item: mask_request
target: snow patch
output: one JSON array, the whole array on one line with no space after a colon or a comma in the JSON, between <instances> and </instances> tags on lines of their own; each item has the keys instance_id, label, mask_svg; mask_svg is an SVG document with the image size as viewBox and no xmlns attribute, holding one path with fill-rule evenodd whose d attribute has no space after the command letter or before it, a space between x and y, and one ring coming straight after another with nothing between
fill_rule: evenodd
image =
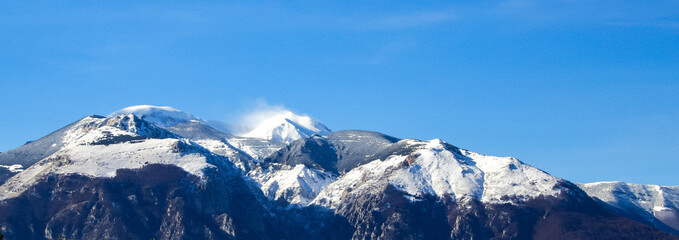
<instances>
[{"instance_id":1,"label":"snow patch","mask_svg":"<svg viewBox=\"0 0 679 240\"><path fill-rule=\"evenodd\" d=\"M23 170L23 166L19 164L15 164L13 165L0 165L1 168L5 168L9 170L11 172L15 173L22 172Z\"/></svg>"}]
</instances>

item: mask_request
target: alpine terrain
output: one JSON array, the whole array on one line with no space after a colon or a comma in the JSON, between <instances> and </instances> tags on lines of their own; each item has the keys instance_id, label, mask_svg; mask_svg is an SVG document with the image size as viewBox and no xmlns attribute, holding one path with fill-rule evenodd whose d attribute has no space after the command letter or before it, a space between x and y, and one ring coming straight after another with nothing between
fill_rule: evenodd
<instances>
[{"instance_id":1,"label":"alpine terrain","mask_svg":"<svg viewBox=\"0 0 679 240\"><path fill-rule=\"evenodd\" d=\"M91 115L17 148L0 154L0 231L6 239L371 239L679 239L679 187L631 184L618 182L576 184L552 175L512 157L489 156L459 148L441 140L400 139L377 132L354 130L334 131L308 116L285 111L259 122L251 128L232 131L229 124L205 120L174 108L140 105L125 108L105 116Z\"/></svg>"}]
</instances>

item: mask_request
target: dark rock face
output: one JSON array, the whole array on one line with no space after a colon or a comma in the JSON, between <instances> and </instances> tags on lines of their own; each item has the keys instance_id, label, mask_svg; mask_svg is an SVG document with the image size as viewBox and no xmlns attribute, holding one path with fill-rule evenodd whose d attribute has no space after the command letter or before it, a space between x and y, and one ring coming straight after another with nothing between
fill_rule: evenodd
<instances>
[{"instance_id":1,"label":"dark rock face","mask_svg":"<svg viewBox=\"0 0 679 240\"><path fill-rule=\"evenodd\" d=\"M341 131L331 133L325 137L313 137L295 140L289 144L263 160L265 169L271 163L275 163L293 166L299 164L303 164L308 167L318 169L336 174L346 173L356 167L374 160L379 159L383 160L393 155L408 155L417 150L420 146L405 142L398 142L401 140L396 138L376 132L353 130ZM455 147L446 143L448 148L454 151L460 151Z\"/></svg>"},{"instance_id":2,"label":"dark rock face","mask_svg":"<svg viewBox=\"0 0 679 240\"><path fill-rule=\"evenodd\" d=\"M298 164L303 164L309 167L315 168L334 173L338 173L336 166L338 157L333 146L329 144L327 140L322 138L313 138L301 139L294 141L287 146L261 161L266 165L272 163L276 163L294 166Z\"/></svg>"},{"instance_id":3,"label":"dark rock face","mask_svg":"<svg viewBox=\"0 0 679 240\"><path fill-rule=\"evenodd\" d=\"M173 133L186 138L193 139L210 139L219 140L233 137L231 134L225 133L199 122L184 122L164 128Z\"/></svg>"},{"instance_id":4,"label":"dark rock face","mask_svg":"<svg viewBox=\"0 0 679 240\"><path fill-rule=\"evenodd\" d=\"M383 159L390 155L396 153L403 148L402 144L395 144L399 139L375 132L352 130L344 131L334 132L324 137L313 137L295 140L285 147L276 152L262 161L266 168L268 164L273 163L283 164L293 166L299 164L303 164L308 167L318 169L336 174L344 173L360 165L376 159Z\"/></svg>"},{"instance_id":5,"label":"dark rock face","mask_svg":"<svg viewBox=\"0 0 679 240\"><path fill-rule=\"evenodd\" d=\"M356 167L372 160L376 159L375 154L381 151L399 141L400 139L376 132L352 130L333 132L326 136L328 140L335 148L339 157L337 165L338 172L346 172Z\"/></svg>"},{"instance_id":6,"label":"dark rock face","mask_svg":"<svg viewBox=\"0 0 679 240\"><path fill-rule=\"evenodd\" d=\"M595 197L593 198L602 205L605 205L608 210L617 214L633 220L639 222L652 226L656 228L679 236L679 230L676 229L679 228L679 217L676 215L669 215L668 213L670 219L665 218L664 222L659 220L660 217L664 217L661 212L657 217L649 213L635 205L630 203L628 203L629 199L619 199L618 202L621 205L613 206ZM666 224L663 222L674 223L676 224L670 225ZM675 219L671 219L672 217Z\"/></svg>"},{"instance_id":7,"label":"dark rock face","mask_svg":"<svg viewBox=\"0 0 679 240\"><path fill-rule=\"evenodd\" d=\"M561 196L534 199L515 204L483 204L476 200L457 202L449 197L439 199L433 196L426 196L415 201L408 200L405 193L388 184L371 193L348 194L335 212L319 207L293 207L271 202L262 196L258 189L247 182L234 169L220 168L208 170L206 182L175 166L153 164L137 170L119 170L115 178L92 178L79 175L60 175L48 177L18 197L0 202L0 230L10 239L55 239L59 237L70 239L468 239L679 239L666 233L607 211L602 205L588 197L576 187L564 183L571 191Z\"/></svg>"},{"instance_id":8,"label":"dark rock face","mask_svg":"<svg viewBox=\"0 0 679 240\"><path fill-rule=\"evenodd\" d=\"M404 197L406 194L387 184L381 190L370 194L349 195L337 209L337 213L345 217L356 229L352 237L356 239L679 239L677 237L607 211L604 206L591 199L577 188L567 194L557 197L548 197L530 200L516 205L508 204L483 204L475 199L460 204L451 199L424 198L413 202Z\"/></svg>"},{"instance_id":9,"label":"dark rock face","mask_svg":"<svg viewBox=\"0 0 679 240\"><path fill-rule=\"evenodd\" d=\"M352 228L341 219L323 208L289 209L275 208L238 175L215 171L208 173L211 181L202 181L177 167L169 165L149 165L139 170L119 170L115 178L93 178L77 175L51 176L18 197L0 202L0 230L10 239L55 239L59 237L70 239L281 239L348 238L340 234L334 234L335 230L350 233Z\"/></svg>"},{"instance_id":10,"label":"dark rock face","mask_svg":"<svg viewBox=\"0 0 679 240\"><path fill-rule=\"evenodd\" d=\"M0 167L0 184L1 184L7 181L7 179L11 178L12 176L16 174L16 173L11 172L9 169L2 167Z\"/></svg>"},{"instance_id":11,"label":"dark rock face","mask_svg":"<svg viewBox=\"0 0 679 240\"><path fill-rule=\"evenodd\" d=\"M372 194L365 194L349 195L335 212L345 217L356 229L352 237L356 239L449 239L450 229L447 223L445 206L433 197L424 199L418 202L411 202L404 197L404 193L386 183L381 190Z\"/></svg>"}]
</instances>

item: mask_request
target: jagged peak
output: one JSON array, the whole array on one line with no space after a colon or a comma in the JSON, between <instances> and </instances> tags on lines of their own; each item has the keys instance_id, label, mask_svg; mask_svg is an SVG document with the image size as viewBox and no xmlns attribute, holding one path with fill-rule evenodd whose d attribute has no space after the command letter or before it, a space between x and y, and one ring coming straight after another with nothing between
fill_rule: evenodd
<instances>
[{"instance_id":1,"label":"jagged peak","mask_svg":"<svg viewBox=\"0 0 679 240\"><path fill-rule=\"evenodd\" d=\"M109 118L110 117L123 114L133 114L139 117L144 120L149 122L159 127L167 127L175 125L179 123L193 121L202 121L201 119L195 116L182 111L172 107L166 106L140 105L137 105L124 108L109 114Z\"/></svg>"},{"instance_id":2,"label":"jagged peak","mask_svg":"<svg viewBox=\"0 0 679 240\"><path fill-rule=\"evenodd\" d=\"M75 125L66 131L62 138L63 145L77 144L75 145L103 143L112 143L113 139L122 140L130 140L140 138L177 138L179 137L140 118L140 117L130 113L122 113L105 118L91 117L86 117L75 123ZM124 136L128 136L120 139L115 136Z\"/></svg>"}]
</instances>

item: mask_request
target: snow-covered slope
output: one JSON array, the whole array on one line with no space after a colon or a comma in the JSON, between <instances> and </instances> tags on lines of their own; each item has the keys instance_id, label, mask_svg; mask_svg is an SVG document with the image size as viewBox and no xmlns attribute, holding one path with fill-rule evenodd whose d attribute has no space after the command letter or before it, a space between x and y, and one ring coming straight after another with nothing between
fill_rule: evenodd
<instances>
[{"instance_id":1,"label":"snow-covered slope","mask_svg":"<svg viewBox=\"0 0 679 240\"><path fill-rule=\"evenodd\" d=\"M111 138L107 141L115 140L113 138L123 138L132 136L115 136L109 133L116 130L106 131L99 131L97 135L91 135L90 131L94 129L106 126L140 134L134 138L169 137L175 137L175 136L145 121L142 121L130 114L124 114L120 113L111 118L107 118L95 115L85 117L44 137L26 144L18 148L0 154L0 165L13 166L19 164L24 169L62 149L66 146L74 143L78 141L88 141L82 137L88 134L92 138L100 138L102 144L105 143L106 138ZM0 184L13 175L18 171L0 171Z\"/></svg>"},{"instance_id":2,"label":"snow-covered slope","mask_svg":"<svg viewBox=\"0 0 679 240\"><path fill-rule=\"evenodd\" d=\"M190 122L185 122L163 128L178 135L189 139L211 151L213 153L226 157L243 171L248 172L255 163L286 145L283 143L261 139L238 137L221 131L203 122L195 121Z\"/></svg>"},{"instance_id":3,"label":"snow-covered slope","mask_svg":"<svg viewBox=\"0 0 679 240\"><path fill-rule=\"evenodd\" d=\"M321 135L325 135L331 132L326 126L306 115L297 115L289 111L285 111L281 113L266 119L263 121L251 131L242 135L244 137L248 137L264 139L281 142L290 142L297 139L309 137L315 134Z\"/></svg>"},{"instance_id":4,"label":"snow-covered slope","mask_svg":"<svg viewBox=\"0 0 679 240\"><path fill-rule=\"evenodd\" d=\"M664 224L676 230L679 230L679 186L667 186L651 185L633 184L621 182L597 182L593 183L579 184L578 186L585 191L589 195L606 203L631 216L639 216L652 223L658 220Z\"/></svg>"},{"instance_id":5,"label":"snow-covered slope","mask_svg":"<svg viewBox=\"0 0 679 240\"><path fill-rule=\"evenodd\" d=\"M11 166L15 166L14 169L19 169L14 165L19 165L24 169L29 167L33 164L59 150L69 142L74 134L78 134L75 129L80 129L85 126L104 118L104 117L92 115L83 118L77 121L51 133L35 141L32 141L24 145L6 152L0 153L0 165ZM7 171L6 178L10 177L17 171ZM3 181L3 174L0 172L0 185Z\"/></svg>"},{"instance_id":6,"label":"snow-covered slope","mask_svg":"<svg viewBox=\"0 0 679 240\"><path fill-rule=\"evenodd\" d=\"M210 167L215 167L209 162L215 162L217 157L200 146L157 127L131 114L122 114L107 118L94 118L89 121L84 121L67 131L64 137L65 146L61 149L14 176L0 187L0 200L16 196L46 176L53 174L78 174L96 177L113 177L118 169L137 169L149 164L168 164L177 166L194 175L201 176L204 169Z\"/></svg>"},{"instance_id":7,"label":"snow-covered slope","mask_svg":"<svg viewBox=\"0 0 679 240\"><path fill-rule=\"evenodd\" d=\"M262 139L255 138L239 137L234 136L227 139L228 143L238 149L246 153L256 160L258 161L270 155L286 145L284 143Z\"/></svg>"},{"instance_id":8,"label":"snow-covered slope","mask_svg":"<svg viewBox=\"0 0 679 240\"><path fill-rule=\"evenodd\" d=\"M185 137L206 148L213 153L226 157L244 171L249 171L252 164L258 160L263 158L282 147L283 143L256 138L238 137L213 126L214 125L190 114L184 112L171 107L162 107L146 105L139 105L125 108L108 115L115 116L127 114L133 114L154 125L165 129L182 137ZM214 123L217 121L210 121Z\"/></svg>"},{"instance_id":9,"label":"snow-covered slope","mask_svg":"<svg viewBox=\"0 0 679 240\"><path fill-rule=\"evenodd\" d=\"M523 163L513 158L487 156L455 148L438 139L425 142L411 139L407 139L398 142L411 150L389 156L385 159L378 159L355 168L339 178L323 190L312 203L336 209L346 194L360 194L364 192L371 192L385 185L389 184L406 193L412 202L427 196L435 196L439 198L450 197L457 200L468 198L479 200L485 203L515 203L543 196L556 196L563 190L558 187L563 180L552 176L538 169Z\"/></svg>"},{"instance_id":10,"label":"snow-covered slope","mask_svg":"<svg viewBox=\"0 0 679 240\"><path fill-rule=\"evenodd\" d=\"M274 200L283 199L290 203L306 205L317 196L320 191L335 180L335 177L328 173L315 169L309 168L301 164L300 164L290 169L283 169L276 171L263 181L264 183L261 188L265 195Z\"/></svg>"},{"instance_id":11,"label":"snow-covered slope","mask_svg":"<svg viewBox=\"0 0 679 240\"><path fill-rule=\"evenodd\" d=\"M132 106L121 109L110 114L109 117L124 114L133 114L159 127L166 127L175 125L179 123L185 122L196 121L203 121L200 119L192 115L171 107L165 106L139 105L135 105L137 106Z\"/></svg>"}]
</instances>

